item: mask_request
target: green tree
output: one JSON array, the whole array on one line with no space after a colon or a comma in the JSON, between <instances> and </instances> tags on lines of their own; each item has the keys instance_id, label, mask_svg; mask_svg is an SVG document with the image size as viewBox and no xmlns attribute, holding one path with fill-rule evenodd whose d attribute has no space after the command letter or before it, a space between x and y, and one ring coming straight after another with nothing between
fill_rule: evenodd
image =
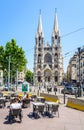
<instances>
[{"instance_id":1,"label":"green tree","mask_svg":"<svg viewBox=\"0 0 84 130\"><path fill-rule=\"evenodd\" d=\"M27 82L32 83L33 83L33 74L29 69L26 73L25 78Z\"/></svg>"},{"instance_id":2,"label":"green tree","mask_svg":"<svg viewBox=\"0 0 84 130\"><path fill-rule=\"evenodd\" d=\"M0 46L0 64L3 70L3 66L4 56L4 47L2 46Z\"/></svg>"},{"instance_id":3,"label":"green tree","mask_svg":"<svg viewBox=\"0 0 84 130\"><path fill-rule=\"evenodd\" d=\"M27 58L26 60L24 49L23 51L22 47L20 47L17 45L15 40L13 39L12 38L11 42L7 42L5 47L1 46L0 47L0 61L2 68L5 74L6 72L7 74L8 69L9 55L10 57L10 72L11 78L14 78L17 70L20 71L22 71L26 65L27 63Z\"/></svg>"},{"instance_id":4,"label":"green tree","mask_svg":"<svg viewBox=\"0 0 84 130\"><path fill-rule=\"evenodd\" d=\"M0 69L2 69L4 71L3 76L3 77L6 82L7 78L7 73L8 73L6 69L5 70L6 62L5 64L6 60L4 60L5 58L4 57L5 51L3 46L0 46Z\"/></svg>"}]
</instances>

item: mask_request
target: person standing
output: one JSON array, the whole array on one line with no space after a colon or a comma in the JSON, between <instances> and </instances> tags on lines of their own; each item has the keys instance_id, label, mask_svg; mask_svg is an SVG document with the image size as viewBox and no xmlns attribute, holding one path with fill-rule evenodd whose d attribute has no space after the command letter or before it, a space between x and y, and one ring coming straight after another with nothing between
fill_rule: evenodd
<instances>
[{"instance_id":1,"label":"person standing","mask_svg":"<svg viewBox=\"0 0 84 130\"><path fill-rule=\"evenodd\" d=\"M56 85L54 88L55 95L56 95L57 89Z\"/></svg>"}]
</instances>

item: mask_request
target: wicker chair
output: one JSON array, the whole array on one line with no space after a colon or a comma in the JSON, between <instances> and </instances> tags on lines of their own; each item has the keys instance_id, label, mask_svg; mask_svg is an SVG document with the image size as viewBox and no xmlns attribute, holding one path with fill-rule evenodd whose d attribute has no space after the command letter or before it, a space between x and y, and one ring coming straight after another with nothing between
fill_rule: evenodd
<instances>
[{"instance_id":1,"label":"wicker chair","mask_svg":"<svg viewBox=\"0 0 84 130\"><path fill-rule=\"evenodd\" d=\"M39 117L40 119L41 114L43 117L44 113L44 106L38 106L37 108L35 107L33 112L34 116L34 118L38 119Z\"/></svg>"},{"instance_id":2,"label":"wicker chair","mask_svg":"<svg viewBox=\"0 0 84 130\"><path fill-rule=\"evenodd\" d=\"M18 117L21 123L22 119L23 116L22 115L22 110L20 109L12 109L11 111L10 109L9 116L9 122L11 122L12 123L14 119Z\"/></svg>"},{"instance_id":3,"label":"wicker chair","mask_svg":"<svg viewBox=\"0 0 84 130\"><path fill-rule=\"evenodd\" d=\"M3 109L5 106L5 100L4 99L0 99L0 105Z\"/></svg>"},{"instance_id":4,"label":"wicker chair","mask_svg":"<svg viewBox=\"0 0 84 130\"><path fill-rule=\"evenodd\" d=\"M43 114L44 110L44 106L38 106L37 111L39 114Z\"/></svg>"},{"instance_id":5,"label":"wicker chair","mask_svg":"<svg viewBox=\"0 0 84 130\"><path fill-rule=\"evenodd\" d=\"M22 106L24 108L26 108L30 106L30 99L25 99L27 100L23 100L22 103L23 103Z\"/></svg>"},{"instance_id":6,"label":"wicker chair","mask_svg":"<svg viewBox=\"0 0 84 130\"><path fill-rule=\"evenodd\" d=\"M54 114L52 113L56 114L57 111L58 113L58 118L59 116L59 105L52 105L51 113Z\"/></svg>"}]
</instances>

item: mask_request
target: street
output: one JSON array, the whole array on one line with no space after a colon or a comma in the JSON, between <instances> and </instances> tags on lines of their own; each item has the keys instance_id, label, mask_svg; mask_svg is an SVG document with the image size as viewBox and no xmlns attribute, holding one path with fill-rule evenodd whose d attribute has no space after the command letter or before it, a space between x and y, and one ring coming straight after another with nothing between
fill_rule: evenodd
<instances>
[{"instance_id":1,"label":"street","mask_svg":"<svg viewBox=\"0 0 84 130\"><path fill-rule=\"evenodd\" d=\"M32 102L29 108L27 108L23 109L23 116L22 123L16 122L15 122L11 124L9 124L7 120L7 116L9 112L9 108L8 107L9 103L8 102L6 106L3 110L3 108L0 108L0 126L1 130L14 130L18 129L22 130L26 129L33 130L52 130L50 129L55 130L84 130L84 112L80 111L70 108L66 107L66 105L62 104L60 104L59 109L59 119L57 115L53 118L46 117L42 117L38 119L33 119L28 117L28 114L32 112ZM18 122L18 119L17 120Z\"/></svg>"}]
</instances>

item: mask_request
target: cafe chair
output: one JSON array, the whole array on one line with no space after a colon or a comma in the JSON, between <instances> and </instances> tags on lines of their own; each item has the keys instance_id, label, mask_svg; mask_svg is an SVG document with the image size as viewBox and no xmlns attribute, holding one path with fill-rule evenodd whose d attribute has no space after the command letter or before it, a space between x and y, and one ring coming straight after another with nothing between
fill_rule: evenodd
<instances>
[{"instance_id":1,"label":"cafe chair","mask_svg":"<svg viewBox=\"0 0 84 130\"><path fill-rule=\"evenodd\" d=\"M22 108L28 108L30 105L30 99L26 99L22 101Z\"/></svg>"},{"instance_id":2,"label":"cafe chair","mask_svg":"<svg viewBox=\"0 0 84 130\"><path fill-rule=\"evenodd\" d=\"M0 93L0 97L3 97L3 93Z\"/></svg>"},{"instance_id":3,"label":"cafe chair","mask_svg":"<svg viewBox=\"0 0 84 130\"><path fill-rule=\"evenodd\" d=\"M44 113L44 106L38 106L37 111L38 114L43 115Z\"/></svg>"},{"instance_id":4,"label":"cafe chair","mask_svg":"<svg viewBox=\"0 0 84 130\"><path fill-rule=\"evenodd\" d=\"M36 109L36 106L33 113L34 117L35 118L37 119L40 118L41 114L43 117L44 113L44 106L38 106Z\"/></svg>"},{"instance_id":5,"label":"cafe chair","mask_svg":"<svg viewBox=\"0 0 84 130\"><path fill-rule=\"evenodd\" d=\"M56 115L56 112L58 112L58 118L59 116L59 105L52 105L52 108L51 113Z\"/></svg>"},{"instance_id":6,"label":"cafe chair","mask_svg":"<svg viewBox=\"0 0 84 130\"><path fill-rule=\"evenodd\" d=\"M14 123L12 122L16 119L14 118L19 118L20 122L22 122L22 116L23 118L22 113L22 109L13 109L9 111L9 122L12 123Z\"/></svg>"},{"instance_id":7,"label":"cafe chair","mask_svg":"<svg viewBox=\"0 0 84 130\"><path fill-rule=\"evenodd\" d=\"M4 99L0 99L0 107L4 108L5 107L5 103Z\"/></svg>"},{"instance_id":8,"label":"cafe chair","mask_svg":"<svg viewBox=\"0 0 84 130\"><path fill-rule=\"evenodd\" d=\"M36 101L37 96L36 95L32 95L31 97L31 101Z\"/></svg>"},{"instance_id":9,"label":"cafe chair","mask_svg":"<svg viewBox=\"0 0 84 130\"><path fill-rule=\"evenodd\" d=\"M42 101L40 102L45 103L45 98L40 100Z\"/></svg>"}]
</instances>

